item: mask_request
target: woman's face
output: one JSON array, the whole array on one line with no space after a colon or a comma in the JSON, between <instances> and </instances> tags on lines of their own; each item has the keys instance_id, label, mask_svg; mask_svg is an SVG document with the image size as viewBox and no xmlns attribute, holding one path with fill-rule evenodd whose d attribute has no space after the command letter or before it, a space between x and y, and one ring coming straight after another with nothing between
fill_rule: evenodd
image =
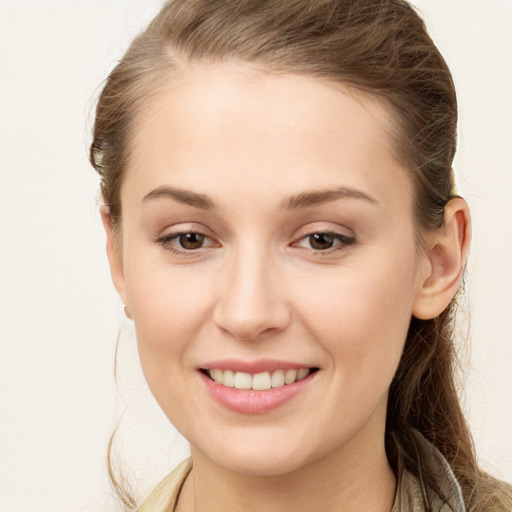
<instances>
[{"instance_id":1,"label":"woman's face","mask_svg":"<svg viewBox=\"0 0 512 512\"><path fill-rule=\"evenodd\" d=\"M174 77L138 120L132 156L122 191L122 255L116 284L134 319L142 367L152 392L169 419L191 443L193 453L227 469L249 474L283 474L328 456L338 458L372 447L383 438L388 388L398 364L418 292L425 277L425 259L416 246L412 208L413 188L407 172L394 157L390 140L391 117L382 104L369 95L304 76L269 76L238 65L191 66L179 79Z\"/></svg>"}]
</instances>

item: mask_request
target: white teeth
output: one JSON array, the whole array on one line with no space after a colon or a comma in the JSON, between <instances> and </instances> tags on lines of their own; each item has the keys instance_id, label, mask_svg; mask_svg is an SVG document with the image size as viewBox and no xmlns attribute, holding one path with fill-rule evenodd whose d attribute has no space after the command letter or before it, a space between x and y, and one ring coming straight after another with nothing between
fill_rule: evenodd
<instances>
[{"instance_id":1,"label":"white teeth","mask_svg":"<svg viewBox=\"0 0 512 512\"><path fill-rule=\"evenodd\" d=\"M284 370L277 370L272 373L271 382L272 387L280 387L284 385L285 384L284 375Z\"/></svg>"},{"instance_id":2,"label":"white teeth","mask_svg":"<svg viewBox=\"0 0 512 512\"><path fill-rule=\"evenodd\" d=\"M236 372L234 379L234 387L237 389L243 390L247 390L252 388L252 378L251 374L243 372Z\"/></svg>"},{"instance_id":3,"label":"white teeth","mask_svg":"<svg viewBox=\"0 0 512 512\"><path fill-rule=\"evenodd\" d=\"M252 389L257 390L266 390L272 388L271 381L271 377L269 372L263 372L254 375L252 379Z\"/></svg>"},{"instance_id":4,"label":"white teeth","mask_svg":"<svg viewBox=\"0 0 512 512\"><path fill-rule=\"evenodd\" d=\"M298 370L297 375L297 381L301 380L307 376L308 374L309 376L310 370L307 368L302 368Z\"/></svg>"},{"instance_id":5,"label":"white teeth","mask_svg":"<svg viewBox=\"0 0 512 512\"><path fill-rule=\"evenodd\" d=\"M232 370L227 370L223 372L223 380L222 384L225 386L230 387L234 387L235 383L235 374Z\"/></svg>"},{"instance_id":6,"label":"white teeth","mask_svg":"<svg viewBox=\"0 0 512 512\"><path fill-rule=\"evenodd\" d=\"M285 375L285 384L291 384L296 381L297 374L297 370L295 370L291 369L293 370L288 370Z\"/></svg>"},{"instance_id":7,"label":"white teeth","mask_svg":"<svg viewBox=\"0 0 512 512\"><path fill-rule=\"evenodd\" d=\"M312 371L308 368L302 368L298 370L294 369L287 370L279 369L272 372L262 372L253 375L245 372L235 372L231 370L226 370L214 369L208 370L208 374L217 384L242 390L254 390L261 391L292 384L303 379L308 376Z\"/></svg>"}]
</instances>

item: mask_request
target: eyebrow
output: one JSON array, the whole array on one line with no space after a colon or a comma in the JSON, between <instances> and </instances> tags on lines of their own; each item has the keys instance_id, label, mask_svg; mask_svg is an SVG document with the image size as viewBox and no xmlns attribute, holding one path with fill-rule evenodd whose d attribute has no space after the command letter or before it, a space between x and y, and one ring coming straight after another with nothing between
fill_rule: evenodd
<instances>
[{"instance_id":1,"label":"eyebrow","mask_svg":"<svg viewBox=\"0 0 512 512\"><path fill-rule=\"evenodd\" d=\"M143 202L158 198L171 198L178 202L197 208L205 210L211 210L216 209L216 203L207 195L168 186L160 186L147 194L143 199Z\"/></svg>"},{"instance_id":2,"label":"eyebrow","mask_svg":"<svg viewBox=\"0 0 512 512\"><path fill-rule=\"evenodd\" d=\"M366 193L359 190L348 187L337 187L333 189L306 191L284 199L281 203L280 209L287 210L302 209L346 198L358 199L366 201L372 204L378 204L377 200ZM181 203L204 210L211 210L218 209L215 201L207 195L173 187L167 186L160 186L150 192L143 198L143 202L158 198L169 198Z\"/></svg>"},{"instance_id":3,"label":"eyebrow","mask_svg":"<svg viewBox=\"0 0 512 512\"><path fill-rule=\"evenodd\" d=\"M337 187L333 189L320 190L303 192L294 196L285 199L281 204L281 209L288 210L306 208L346 198L358 199L366 201L372 204L378 205L378 201L374 198L366 193L349 187Z\"/></svg>"}]
</instances>

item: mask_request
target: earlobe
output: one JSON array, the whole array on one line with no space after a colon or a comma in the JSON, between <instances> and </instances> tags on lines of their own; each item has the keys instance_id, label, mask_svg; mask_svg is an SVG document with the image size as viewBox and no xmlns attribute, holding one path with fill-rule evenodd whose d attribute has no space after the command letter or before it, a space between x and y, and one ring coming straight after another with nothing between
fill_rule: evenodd
<instances>
[{"instance_id":1,"label":"earlobe","mask_svg":"<svg viewBox=\"0 0 512 512\"><path fill-rule=\"evenodd\" d=\"M420 286L413 307L413 315L419 319L430 319L439 315L449 304L455 295L459 287L469 248L471 237L471 222L469 209L465 200L460 197L455 197L448 202L445 208L443 225L438 232L434 233L425 254L429 264L424 267L429 270L420 279Z\"/></svg>"},{"instance_id":2,"label":"earlobe","mask_svg":"<svg viewBox=\"0 0 512 512\"><path fill-rule=\"evenodd\" d=\"M112 281L123 303L126 304L125 284L124 273L121 251L116 240L111 215L110 217L109 207L105 206L100 208L103 226L104 226L106 234L106 250L109 263Z\"/></svg>"}]
</instances>

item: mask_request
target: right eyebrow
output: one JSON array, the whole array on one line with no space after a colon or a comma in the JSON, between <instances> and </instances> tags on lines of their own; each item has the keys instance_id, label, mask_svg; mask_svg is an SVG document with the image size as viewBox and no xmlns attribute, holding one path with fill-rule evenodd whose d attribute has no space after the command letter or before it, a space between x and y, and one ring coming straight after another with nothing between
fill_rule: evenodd
<instances>
[{"instance_id":1,"label":"right eyebrow","mask_svg":"<svg viewBox=\"0 0 512 512\"><path fill-rule=\"evenodd\" d=\"M160 186L150 192L143 198L143 202L158 198L169 198L181 203L201 209L206 210L212 210L217 208L215 202L207 195L168 186Z\"/></svg>"}]
</instances>

